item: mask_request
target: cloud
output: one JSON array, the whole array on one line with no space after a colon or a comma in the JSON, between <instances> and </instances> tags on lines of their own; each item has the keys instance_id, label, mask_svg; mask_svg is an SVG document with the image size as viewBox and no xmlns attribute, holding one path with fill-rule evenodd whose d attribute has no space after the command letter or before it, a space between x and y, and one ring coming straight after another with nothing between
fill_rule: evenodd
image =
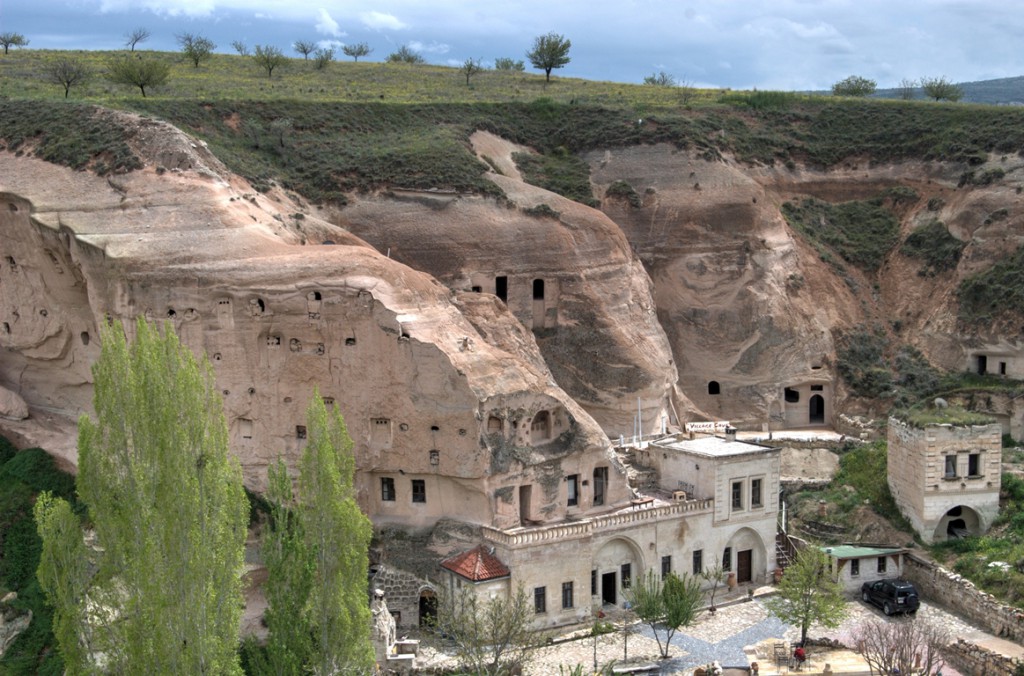
<instances>
[{"instance_id":1,"label":"cloud","mask_svg":"<svg viewBox=\"0 0 1024 676\"><path fill-rule=\"evenodd\" d=\"M150 11L158 16L176 17L180 16L189 17L206 17L212 15L217 5L216 0L146 0L140 3L129 0L101 0L100 9L101 13L109 13L126 12L138 9L142 9Z\"/></svg>"},{"instance_id":2,"label":"cloud","mask_svg":"<svg viewBox=\"0 0 1024 676\"><path fill-rule=\"evenodd\" d=\"M318 48L323 49L332 49L338 52L346 44L340 40L332 39L326 39L324 40L320 40L316 43Z\"/></svg>"},{"instance_id":3,"label":"cloud","mask_svg":"<svg viewBox=\"0 0 1024 676\"><path fill-rule=\"evenodd\" d=\"M448 44L444 43L433 42L427 45L420 41L410 41L407 46L412 50L419 53L442 54L446 54L450 51L450 47Z\"/></svg>"},{"instance_id":4,"label":"cloud","mask_svg":"<svg viewBox=\"0 0 1024 676\"><path fill-rule=\"evenodd\" d=\"M333 19L325 8L319 9L315 29L318 33L336 38L345 35L340 29L339 24Z\"/></svg>"},{"instance_id":5,"label":"cloud","mask_svg":"<svg viewBox=\"0 0 1024 676\"><path fill-rule=\"evenodd\" d=\"M408 25L392 15L374 11L360 13L360 18L368 28L377 29L381 29L400 30L408 28Z\"/></svg>"}]
</instances>

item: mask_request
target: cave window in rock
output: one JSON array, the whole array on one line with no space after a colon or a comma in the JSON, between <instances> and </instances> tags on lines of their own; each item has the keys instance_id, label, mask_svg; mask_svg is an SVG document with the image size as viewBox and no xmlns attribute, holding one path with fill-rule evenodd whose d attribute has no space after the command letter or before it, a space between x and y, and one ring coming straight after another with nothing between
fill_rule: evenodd
<instances>
[{"instance_id":1,"label":"cave window in rock","mask_svg":"<svg viewBox=\"0 0 1024 676\"><path fill-rule=\"evenodd\" d=\"M336 400L332 397L326 397L326 396L322 398L324 404L328 409L334 406Z\"/></svg>"},{"instance_id":2,"label":"cave window in rock","mask_svg":"<svg viewBox=\"0 0 1024 676\"><path fill-rule=\"evenodd\" d=\"M253 421L246 419L239 419L239 428L241 439L251 439L253 434Z\"/></svg>"},{"instance_id":3,"label":"cave window in rock","mask_svg":"<svg viewBox=\"0 0 1024 676\"><path fill-rule=\"evenodd\" d=\"M551 428L550 413L547 411L540 411L535 416L531 425L531 438L535 441L543 441L549 439L551 435Z\"/></svg>"},{"instance_id":4,"label":"cave window in rock","mask_svg":"<svg viewBox=\"0 0 1024 676\"><path fill-rule=\"evenodd\" d=\"M86 330L80 333L80 338L83 345L88 346L90 342L90 335Z\"/></svg>"},{"instance_id":5,"label":"cave window in rock","mask_svg":"<svg viewBox=\"0 0 1024 676\"><path fill-rule=\"evenodd\" d=\"M293 352L300 352L302 348L302 345L300 340L294 338L290 340L290 350Z\"/></svg>"},{"instance_id":6,"label":"cave window in rock","mask_svg":"<svg viewBox=\"0 0 1024 676\"><path fill-rule=\"evenodd\" d=\"M503 302L507 302L508 296L508 276L499 276L495 278L495 293Z\"/></svg>"},{"instance_id":7,"label":"cave window in rock","mask_svg":"<svg viewBox=\"0 0 1024 676\"><path fill-rule=\"evenodd\" d=\"M307 299L313 301L322 301L322 294L318 291L312 291L307 295Z\"/></svg>"},{"instance_id":8,"label":"cave window in rock","mask_svg":"<svg viewBox=\"0 0 1024 676\"><path fill-rule=\"evenodd\" d=\"M388 418L372 418L370 421L370 429L371 443L378 445L390 445L392 438L391 420Z\"/></svg>"},{"instance_id":9,"label":"cave window in rock","mask_svg":"<svg viewBox=\"0 0 1024 676\"><path fill-rule=\"evenodd\" d=\"M811 385L810 390L813 391L819 391L819 392L824 390L824 386L822 385Z\"/></svg>"},{"instance_id":10,"label":"cave window in rock","mask_svg":"<svg viewBox=\"0 0 1024 676\"><path fill-rule=\"evenodd\" d=\"M265 302L260 298L255 298L250 300L250 310L253 316L259 316L264 314L266 310Z\"/></svg>"},{"instance_id":11,"label":"cave window in rock","mask_svg":"<svg viewBox=\"0 0 1024 676\"><path fill-rule=\"evenodd\" d=\"M267 343L268 347L272 347L275 348L280 346L281 342L281 337L276 335L269 335L267 339Z\"/></svg>"},{"instance_id":12,"label":"cave window in rock","mask_svg":"<svg viewBox=\"0 0 1024 676\"><path fill-rule=\"evenodd\" d=\"M605 501L607 483L608 483L608 467L599 467L594 469L593 474L593 489L594 493L593 504L597 506L603 505Z\"/></svg>"},{"instance_id":13,"label":"cave window in rock","mask_svg":"<svg viewBox=\"0 0 1024 676\"><path fill-rule=\"evenodd\" d=\"M534 279L532 287L534 300L543 300L545 297L545 283L543 279Z\"/></svg>"},{"instance_id":14,"label":"cave window in rock","mask_svg":"<svg viewBox=\"0 0 1024 676\"><path fill-rule=\"evenodd\" d=\"M439 465L439 450L429 450L429 461L431 465L435 466Z\"/></svg>"},{"instance_id":15,"label":"cave window in rock","mask_svg":"<svg viewBox=\"0 0 1024 676\"><path fill-rule=\"evenodd\" d=\"M167 311L167 317L169 318L173 318L176 316L176 312L173 308L169 308Z\"/></svg>"},{"instance_id":16,"label":"cave window in rock","mask_svg":"<svg viewBox=\"0 0 1024 676\"><path fill-rule=\"evenodd\" d=\"M8 322L4 322L2 326L3 330L3 333L8 334L12 333L11 332L10 325Z\"/></svg>"},{"instance_id":17,"label":"cave window in rock","mask_svg":"<svg viewBox=\"0 0 1024 676\"><path fill-rule=\"evenodd\" d=\"M426 503L426 497L425 480L419 479L411 479L412 501L414 503Z\"/></svg>"},{"instance_id":18,"label":"cave window in rock","mask_svg":"<svg viewBox=\"0 0 1024 676\"><path fill-rule=\"evenodd\" d=\"M983 375L987 373L987 355L976 355L976 362L977 372L979 375Z\"/></svg>"},{"instance_id":19,"label":"cave window in rock","mask_svg":"<svg viewBox=\"0 0 1024 676\"><path fill-rule=\"evenodd\" d=\"M394 479L389 477L382 477L381 481L382 501L393 502L396 500L396 495Z\"/></svg>"},{"instance_id":20,"label":"cave window in rock","mask_svg":"<svg viewBox=\"0 0 1024 676\"><path fill-rule=\"evenodd\" d=\"M476 286L476 285L471 287L471 291L475 293L481 293L483 290L481 286Z\"/></svg>"},{"instance_id":21,"label":"cave window in rock","mask_svg":"<svg viewBox=\"0 0 1024 676\"><path fill-rule=\"evenodd\" d=\"M295 429L296 429L296 439L303 440L307 438L307 430L306 426L302 425L297 425Z\"/></svg>"},{"instance_id":22,"label":"cave window in rock","mask_svg":"<svg viewBox=\"0 0 1024 676\"><path fill-rule=\"evenodd\" d=\"M809 422L812 424L823 424L825 421L825 410L824 399L821 395L815 394L809 399Z\"/></svg>"},{"instance_id":23,"label":"cave window in rock","mask_svg":"<svg viewBox=\"0 0 1024 676\"><path fill-rule=\"evenodd\" d=\"M567 487L567 506L578 506L579 474L574 474L566 477Z\"/></svg>"},{"instance_id":24,"label":"cave window in rock","mask_svg":"<svg viewBox=\"0 0 1024 676\"><path fill-rule=\"evenodd\" d=\"M1006 362L999 362L999 375L1004 376L1007 374L1006 366Z\"/></svg>"},{"instance_id":25,"label":"cave window in rock","mask_svg":"<svg viewBox=\"0 0 1024 676\"><path fill-rule=\"evenodd\" d=\"M17 267L17 264L13 256L8 256L7 255L6 260L9 266L13 269Z\"/></svg>"},{"instance_id":26,"label":"cave window in rock","mask_svg":"<svg viewBox=\"0 0 1024 676\"><path fill-rule=\"evenodd\" d=\"M356 345L356 341L357 342L355 337L349 337L345 339L345 345L348 346L352 346Z\"/></svg>"},{"instance_id":27,"label":"cave window in rock","mask_svg":"<svg viewBox=\"0 0 1024 676\"><path fill-rule=\"evenodd\" d=\"M787 403L798 403L800 399L799 391L788 387L784 389L784 398Z\"/></svg>"},{"instance_id":28,"label":"cave window in rock","mask_svg":"<svg viewBox=\"0 0 1024 676\"><path fill-rule=\"evenodd\" d=\"M488 418L487 431L489 434L496 433L501 433L503 429L503 424L501 418L495 416L491 416Z\"/></svg>"},{"instance_id":29,"label":"cave window in rock","mask_svg":"<svg viewBox=\"0 0 1024 676\"><path fill-rule=\"evenodd\" d=\"M718 381L709 381L708 386L708 395L720 395L721 391L720 385Z\"/></svg>"}]
</instances>

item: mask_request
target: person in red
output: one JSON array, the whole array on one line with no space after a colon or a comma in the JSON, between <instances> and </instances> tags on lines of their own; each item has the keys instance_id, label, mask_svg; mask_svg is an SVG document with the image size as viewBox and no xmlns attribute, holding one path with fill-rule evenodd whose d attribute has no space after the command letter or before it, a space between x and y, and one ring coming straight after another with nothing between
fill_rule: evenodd
<instances>
[{"instance_id":1,"label":"person in red","mask_svg":"<svg viewBox=\"0 0 1024 676\"><path fill-rule=\"evenodd\" d=\"M799 671L802 667L806 659L806 654L802 646L798 645L794 652L793 656L795 664L795 669Z\"/></svg>"}]
</instances>

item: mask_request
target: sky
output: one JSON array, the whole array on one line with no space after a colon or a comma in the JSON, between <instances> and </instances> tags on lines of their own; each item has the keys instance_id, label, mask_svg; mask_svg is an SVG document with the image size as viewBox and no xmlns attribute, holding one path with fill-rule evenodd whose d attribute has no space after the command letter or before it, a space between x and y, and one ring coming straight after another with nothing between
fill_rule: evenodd
<instances>
[{"instance_id":1,"label":"sky","mask_svg":"<svg viewBox=\"0 0 1024 676\"><path fill-rule=\"evenodd\" d=\"M639 84L646 75L665 72L684 85L740 89L821 90L852 74L873 79L880 88L895 87L903 80L942 76L962 82L1023 75L1024 2L1017 0L495 0L38 0L0 0L0 32L15 31L29 39L31 49L119 49L130 30L143 26L153 35L141 48L176 51L175 35L188 31L214 40L218 52L233 53L232 42L275 46L290 54L297 39L338 47L364 41L374 50L366 60L379 61L403 45L415 50L430 64L458 66L471 57L489 66L498 57L524 58L537 36L553 32L571 40L570 63L552 75Z\"/></svg>"}]
</instances>

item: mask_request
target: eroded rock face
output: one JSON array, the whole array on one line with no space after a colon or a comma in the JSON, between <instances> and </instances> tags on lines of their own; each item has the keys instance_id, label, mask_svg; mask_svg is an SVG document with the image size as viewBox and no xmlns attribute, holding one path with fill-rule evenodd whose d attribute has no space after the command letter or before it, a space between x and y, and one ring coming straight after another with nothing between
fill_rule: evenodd
<instances>
[{"instance_id":1,"label":"eroded rock face","mask_svg":"<svg viewBox=\"0 0 1024 676\"><path fill-rule=\"evenodd\" d=\"M989 187L957 187L964 167L916 163L881 165L852 161L828 171L799 167L749 167L728 159L709 161L664 144L606 150L588 154L596 195L604 197L601 209L620 226L652 277L658 315L672 346L682 390L703 411L747 427L804 425L815 422L829 423L850 401L837 373L835 335L859 324L892 328L894 340L917 346L936 367L961 371L971 353L988 351L1015 365L1020 351L989 347L1008 337L1002 333L980 335L957 322L956 288L960 281L1016 249L1024 240L1024 228L1014 200L1022 180L1022 169L1008 167L1003 183ZM961 262L953 271L921 276L922 264L893 250L876 276L849 267L844 280L807 242L789 228L779 210L783 202L812 196L832 203L870 199L893 186L910 187L919 197L900 213L902 237L933 218L941 219L966 246ZM636 191L635 200L604 196L608 188L621 180Z\"/></svg>"},{"instance_id":2,"label":"eroded rock face","mask_svg":"<svg viewBox=\"0 0 1024 676\"><path fill-rule=\"evenodd\" d=\"M125 123L146 125L161 152L137 151L147 162L147 169L106 179L22 157L0 153L0 285L5 299L0 311L0 385L26 399L34 414L27 420L0 426L30 442L41 438L67 460L74 461L74 419L91 411L91 365L99 355L98 325L113 318L123 320L129 333L135 316L170 322L186 345L209 356L223 395L232 449L241 460L247 485L259 489L264 485L267 465L282 456L294 468L305 439L305 408L315 389L340 407L355 445L360 503L377 522L426 527L444 515L483 525L508 526L531 520L559 519L566 514L565 477L610 469L603 506L585 498L573 508L577 514L622 505L630 496L606 438L592 418L554 383L533 340L511 328L515 323L503 308L473 311L470 322L447 288L433 278L382 255L352 235L311 215L298 226L291 215L304 208L282 196L256 195L200 147L170 128L164 138L139 119L126 116ZM156 172L154 158L171 157L185 170ZM303 245L329 238L333 245ZM54 429L64 442L53 444Z\"/></svg>"},{"instance_id":3,"label":"eroded rock face","mask_svg":"<svg viewBox=\"0 0 1024 676\"><path fill-rule=\"evenodd\" d=\"M598 211L523 182L509 159L516 146L479 131L473 138L481 153L508 175L492 173L487 176L502 189L512 204L502 205L490 198L428 192L392 191L386 196L362 197L330 218L375 246L378 250L415 268L428 272L456 291L496 294L525 328L531 329L554 379L596 419L609 436L632 435L638 412L645 433L659 431L664 423L674 425L693 410L693 404L675 390L676 368L667 339L656 315L650 280L619 227ZM547 214L527 211L541 206L551 209Z\"/></svg>"}]
</instances>

